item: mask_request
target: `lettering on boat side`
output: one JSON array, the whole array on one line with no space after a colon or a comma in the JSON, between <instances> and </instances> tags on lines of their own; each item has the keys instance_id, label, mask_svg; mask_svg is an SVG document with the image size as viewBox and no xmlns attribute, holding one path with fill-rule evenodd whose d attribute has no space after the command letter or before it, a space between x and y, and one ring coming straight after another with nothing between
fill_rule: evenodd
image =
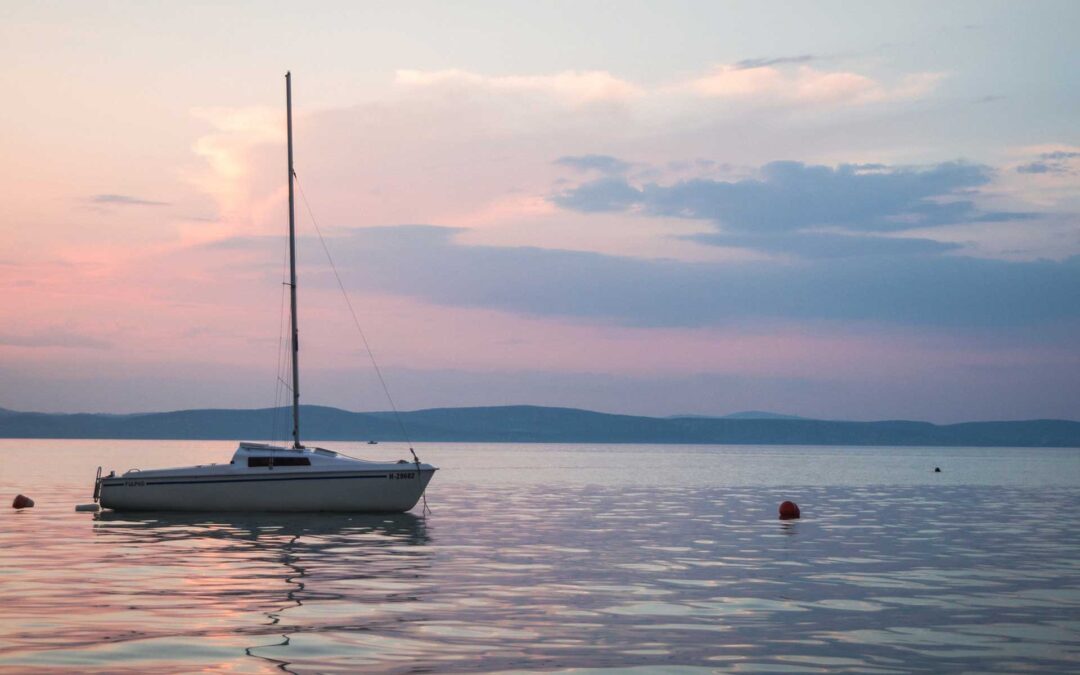
<instances>
[{"instance_id":1,"label":"lettering on boat side","mask_svg":"<svg viewBox=\"0 0 1080 675\"><path fill-rule=\"evenodd\" d=\"M415 472L391 472L387 477L392 480L409 479L415 479Z\"/></svg>"},{"instance_id":2,"label":"lettering on boat side","mask_svg":"<svg viewBox=\"0 0 1080 675\"><path fill-rule=\"evenodd\" d=\"M126 480L123 484L127 487L141 487L146 485L145 480Z\"/></svg>"}]
</instances>

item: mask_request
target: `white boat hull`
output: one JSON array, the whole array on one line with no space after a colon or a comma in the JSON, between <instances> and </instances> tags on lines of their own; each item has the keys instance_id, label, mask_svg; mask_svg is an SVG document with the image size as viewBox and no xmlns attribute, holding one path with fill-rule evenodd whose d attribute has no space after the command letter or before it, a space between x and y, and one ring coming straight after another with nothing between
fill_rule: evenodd
<instances>
[{"instance_id":1,"label":"white boat hull","mask_svg":"<svg viewBox=\"0 0 1080 675\"><path fill-rule=\"evenodd\" d=\"M415 507L436 469L424 464L422 470L409 466L380 471L324 472L275 470L262 472L258 475L179 475L157 476L133 474L101 479L100 506L117 511L303 512L373 512L394 513L407 511Z\"/></svg>"}]
</instances>

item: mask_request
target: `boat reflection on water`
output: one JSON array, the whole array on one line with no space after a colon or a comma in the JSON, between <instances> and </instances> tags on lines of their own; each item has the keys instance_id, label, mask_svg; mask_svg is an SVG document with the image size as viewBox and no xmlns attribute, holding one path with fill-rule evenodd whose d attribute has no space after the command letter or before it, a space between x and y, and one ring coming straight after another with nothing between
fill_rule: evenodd
<instances>
[{"instance_id":1,"label":"boat reflection on water","mask_svg":"<svg viewBox=\"0 0 1080 675\"><path fill-rule=\"evenodd\" d=\"M421 601L430 591L429 575L434 554L426 520L411 514L358 514L246 513L212 514L166 512L120 513L104 511L94 515L93 534L108 539L119 562L124 561L124 550L139 550L138 565L154 568L155 586L142 587L136 577L129 593L151 605L162 594L202 611L206 636L215 633L221 618L256 612L266 618L240 620L233 633L247 636L244 653L290 673L289 662L276 656L273 650L287 648L297 634L374 630L389 622L400 621L399 611L386 611L391 604ZM326 616L327 605L340 606L343 610ZM317 610L305 609L305 603L313 603Z\"/></svg>"},{"instance_id":2,"label":"boat reflection on water","mask_svg":"<svg viewBox=\"0 0 1080 675\"><path fill-rule=\"evenodd\" d=\"M256 541L261 538L304 537L327 537L361 535L378 535L388 539L364 539L376 545L403 544L421 545L429 542L425 520L410 513L385 514L309 513L261 513L127 512L101 511L94 515L94 532L101 535L142 533L147 537L174 540L180 538L227 537Z\"/></svg>"}]
</instances>

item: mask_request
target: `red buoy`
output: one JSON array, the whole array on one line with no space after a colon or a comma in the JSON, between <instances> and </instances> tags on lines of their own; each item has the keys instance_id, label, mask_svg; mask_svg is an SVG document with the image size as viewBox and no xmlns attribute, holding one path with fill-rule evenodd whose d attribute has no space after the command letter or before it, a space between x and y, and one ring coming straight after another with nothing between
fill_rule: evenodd
<instances>
[{"instance_id":1,"label":"red buoy","mask_svg":"<svg viewBox=\"0 0 1080 675\"><path fill-rule=\"evenodd\" d=\"M783 520L792 519L799 519L801 514L798 506L794 502L788 501L784 501L779 507L779 518Z\"/></svg>"},{"instance_id":2,"label":"red buoy","mask_svg":"<svg viewBox=\"0 0 1080 675\"><path fill-rule=\"evenodd\" d=\"M16 509L30 508L34 506L34 501L25 495L19 494L15 498L11 506Z\"/></svg>"}]
</instances>

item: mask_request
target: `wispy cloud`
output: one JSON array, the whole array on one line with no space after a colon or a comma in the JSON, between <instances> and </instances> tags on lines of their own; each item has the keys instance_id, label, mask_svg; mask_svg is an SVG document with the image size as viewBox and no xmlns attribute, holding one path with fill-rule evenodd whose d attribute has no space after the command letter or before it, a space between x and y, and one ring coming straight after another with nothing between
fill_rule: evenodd
<instances>
[{"instance_id":1,"label":"wispy cloud","mask_svg":"<svg viewBox=\"0 0 1080 675\"><path fill-rule=\"evenodd\" d=\"M838 105L842 104L861 105L919 98L931 92L946 74L930 72L908 74L892 85L886 84L866 75L850 71L826 71L803 65L793 70L743 61L733 65L719 65L705 75L690 80L681 86L705 98L712 98L779 103L789 102ZM777 60L778 63L789 63L789 60Z\"/></svg>"},{"instance_id":2,"label":"wispy cloud","mask_svg":"<svg viewBox=\"0 0 1080 675\"><path fill-rule=\"evenodd\" d=\"M104 205L131 206L168 206L170 202L157 201L128 195L107 193L94 195L90 197L90 201L95 204Z\"/></svg>"},{"instance_id":3,"label":"wispy cloud","mask_svg":"<svg viewBox=\"0 0 1080 675\"><path fill-rule=\"evenodd\" d=\"M563 102L577 105L600 102L629 102L654 98L667 99L688 92L700 98L737 100L761 103L780 103L858 105L920 98L931 92L946 74L938 72L911 73L890 84L882 82L868 75L848 70L822 70L806 64L819 58L810 54L750 59L730 64L720 64L703 74L688 80L646 86L619 77L607 71L566 71L550 74L489 76L469 71L454 69L432 71L412 70L396 70L395 83L402 87L425 88L474 89L507 94L542 94Z\"/></svg>"},{"instance_id":4,"label":"wispy cloud","mask_svg":"<svg viewBox=\"0 0 1080 675\"><path fill-rule=\"evenodd\" d=\"M805 63L816 60L818 57L811 54L801 54L803 55L773 57L755 58L745 59L737 62L732 66L737 69L748 69L779 65Z\"/></svg>"},{"instance_id":5,"label":"wispy cloud","mask_svg":"<svg viewBox=\"0 0 1080 675\"><path fill-rule=\"evenodd\" d=\"M465 87L512 93L537 93L546 94L569 103L580 104L607 101L626 101L640 96L644 91L641 87L617 77L606 71L565 71L553 74L529 75L487 76L463 70L451 69L435 71L407 70L396 70L395 82L400 85L414 87Z\"/></svg>"},{"instance_id":6,"label":"wispy cloud","mask_svg":"<svg viewBox=\"0 0 1080 675\"><path fill-rule=\"evenodd\" d=\"M0 334L0 345L29 348L41 348L56 347L82 349L107 349L111 347L110 343L94 337L65 329L51 328L23 334L5 333Z\"/></svg>"},{"instance_id":7,"label":"wispy cloud","mask_svg":"<svg viewBox=\"0 0 1080 675\"><path fill-rule=\"evenodd\" d=\"M582 171L596 171L606 174L621 174L628 170L631 164L618 158L606 155L589 154L585 155L566 156L556 159L553 163Z\"/></svg>"},{"instance_id":8,"label":"wispy cloud","mask_svg":"<svg viewBox=\"0 0 1080 675\"><path fill-rule=\"evenodd\" d=\"M792 232L768 235L712 233L692 235L683 238L705 244L720 246L746 248L775 253L792 254L804 258L820 259L829 258L843 258L861 256L921 256L938 254L963 248L960 244L933 240L925 238L817 232Z\"/></svg>"},{"instance_id":9,"label":"wispy cloud","mask_svg":"<svg viewBox=\"0 0 1080 675\"><path fill-rule=\"evenodd\" d=\"M330 241L346 284L356 289L416 297L438 305L484 308L526 315L575 318L639 326L689 327L732 324L757 319L874 321L913 326L1022 326L1073 321L1080 315L1080 256L1057 262L1043 260L1020 262L937 255L936 244L898 242L900 246L930 247L931 251L886 251L882 255L808 258L796 265L781 262L693 263L662 259L647 259L554 249L468 245L455 239L461 230L427 225L352 229ZM264 239L235 241L235 246L272 247Z\"/></svg>"},{"instance_id":10,"label":"wispy cloud","mask_svg":"<svg viewBox=\"0 0 1080 675\"><path fill-rule=\"evenodd\" d=\"M1076 168L1072 165L1074 160L1080 159L1080 152L1070 151L1053 151L1040 154L1037 161L1020 165L1015 170L1020 173L1035 174L1065 174L1076 173Z\"/></svg>"},{"instance_id":11,"label":"wispy cloud","mask_svg":"<svg viewBox=\"0 0 1080 675\"><path fill-rule=\"evenodd\" d=\"M768 163L759 169L756 177L730 181L695 178L668 183L638 182L617 174L596 178L550 196L554 205L584 213L634 213L643 215L695 219L712 223L718 231L682 238L704 244L757 250L809 258L937 254L960 248L959 244L940 242L924 237L881 235L964 224L1033 220L1039 213L981 209L974 200L979 188L989 183L995 173L990 167L962 162L947 162L929 166L890 166L882 164L843 164L834 167L787 161Z\"/></svg>"}]
</instances>

